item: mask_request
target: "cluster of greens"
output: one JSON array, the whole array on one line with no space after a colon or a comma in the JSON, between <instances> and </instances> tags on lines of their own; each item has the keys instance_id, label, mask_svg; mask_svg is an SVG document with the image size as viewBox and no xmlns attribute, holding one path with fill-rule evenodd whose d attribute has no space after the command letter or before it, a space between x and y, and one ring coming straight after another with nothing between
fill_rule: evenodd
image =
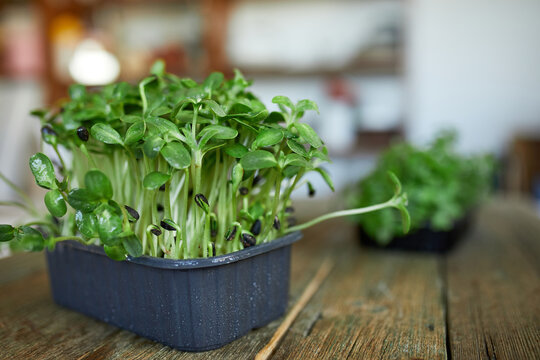
<instances>
[{"instance_id":1,"label":"cluster of greens","mask_svg":"<svg viewBox=\"0 0 540 360\"><path fill-rule=\"evenodd\" d=\"M386 172L391 171L399 177L409 198L408 209L411 216L411 231L428 227L434 230L448 230L453 227L456 221L463 217L490 192L494 166L494 162L491 156L486 155L465 157L457 154L453 149L456 139L455 133L447 132L436 138L428 149L419 148L407 143L396 144L386 151L379 160L375 170L369 175L358 183L354 190L349 194L350 206L364 206L384 199L393 191L384 180ZM396 213L384 210L376 213L367 214L356 219L366 233L382 245L387 244L395 237L403 235Z\"/></svg>"},{"instance_id":2,"label":"cluster of greens","mask_svg":"<svg viewBox=\"0 0 540 360\"><path fill-rule=\"evenodd\" d=\"M56 168L46 154L38 153L30 158L30 167L38 185L46 189L45 204L50 213L46 218L18 227L0 224L0 241L11 241L13 246L29 250L39 250L64 240L76 240L86 244L103 245L105 251L112 259L123 260L127 255L136 256L146 255L177 259L215 256L228 253L271 240L341 213L327 215L307 224L294 226L290 198L292 191L306 183L299 182L307 171L317 171L333 190L331 179L320 164L329 161L326 148L314 129L299 120L307 110L318 111L316 104L308 100L300 100L296 104L286 97L276 96L272 100L281 110L270 113L261 101L245 89L250 85L237 70L233 79L226 81L221 73L213 73L200 84L188 78L181 78L165 72L163 62L158 62L151 68L151 75L136 85L122 82L91 91L80 85L70 86L68 99L58 111L34 111L41 121L43 142L56 152ZM392 199L372 208L351 210L357 213L393 206L405 212L406 199L399 189L399 181L393 177L397 191ZM17 204L34 212L31 202L21 193L24 203Z\"/></svg>"}]
</instances>

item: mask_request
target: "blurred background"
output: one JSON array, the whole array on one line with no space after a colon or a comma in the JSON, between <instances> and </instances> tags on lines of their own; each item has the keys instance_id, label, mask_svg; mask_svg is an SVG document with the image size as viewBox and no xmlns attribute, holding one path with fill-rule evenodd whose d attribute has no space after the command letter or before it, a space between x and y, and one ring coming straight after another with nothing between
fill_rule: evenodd
<instances>
[{"instance_id":1,"label":"blurred background","mask_svg":"<svg viewBox=\"0 0 540 360\"><path fill-rule=\"evenodd\" d=\"M200 80L215 69L229 76L236 67L254 82L253 91L272 109L271 97L284 94L294 100L309 98L319 103L320 115L308 114L307 119L319 133L328 146L334 162L328 166L338 190L369 172L381 151L396 140L406 139L418 144L429 142L441 129L455 129L459 135L458 150L464 153L494 153L502 164L497 186L503 191L540 199L540 0L290 0L184 0L0 0L0 169L6 176L25 189L39 192L28 169L28 158L39 146L39 122L28 115L31 109L53 104L66 96L67 86L74 81L94 87L119 80L136 81L144 76L155 59L164 59L170 72ZM309 207L319 213L336 206L319 176L313 176L313 182L319 190L320 207ZM10 208L0 207L0 223L9 222L19 215ZM5 184L0 184L0 200L17 198ZM297 198L301 200L308 194L298 193Z\"/></svg>"}]
</instances>

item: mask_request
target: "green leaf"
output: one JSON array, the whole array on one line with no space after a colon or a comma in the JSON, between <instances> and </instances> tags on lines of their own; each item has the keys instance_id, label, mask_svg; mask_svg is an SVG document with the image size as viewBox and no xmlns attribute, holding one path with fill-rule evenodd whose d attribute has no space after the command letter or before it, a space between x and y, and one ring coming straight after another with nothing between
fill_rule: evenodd
<instances>
[{"instance_id":1,"label":"green leaf","mask_svg":"<svg viewBox=\"0 0 540 360\"><path fill-rule=\"evenodd\" d=\"M113 246L117 245L120 241L119 236L122 232L123 220L123 215L120 209L116 206L107 203L103 203L94 211L97 219L97 228L100 239L104 245Z\"/></svg>"},{"instance_id":2,"label":"green leaf","mask_svg":"<svg viewBox=\"0 0 540 360\"><path fill-rule=\"evenodd\" d=\"M114 144L123 145L122 139L118 132L114 129L108 124L102 123L98 123L91 127L91 133L93 137L102 142L108 144Z\"/></svg>"},{"instance_id":3,"label":"green leaf","mask_svg":"<svg viewBox=\"0 0 540 360\"><path fill-rule=\"evenodd\" d=\"M248 153L241 158L240 162L245 170L254 170L273 167L277 165L277 162L273 154L267 151L263 150L257 150Z\"/></svg>"},{"instance_id":4,"label":"green leaf","mask_svg":"<svg viewBox=\"0 0 540 360\"><path fill-rule=\"evenodd\" d=\"M4 224L0 224L0 242L6 242L12 240L15 236L15 228L14 228L10 225Z\"/></svg>"},{"instance_id":5,"label":"green leaf","mask_svg":"<svg viewBox=\"0 0 540 360\"><path fill-rule=\"evenodd\" d=\"M235 138L238 134L238 131L235 129L219 125L209 125L199 132L200 139L199 144L200 148L204 147L209 140L213 138L221 140L226 140Z\"/></svg>"},{"instance_id":6,"label":"green leaf","mask_svg":"<svg viewBox=\"0 0 540 360\"><path fill-rule=\"evenodd\" d=\"M83 98L86 94L86 89L84 85L76 84L71 84L68 90L69 95L72 100L79 100Z\"/></svg>"},{"instance_id":7,"label":"green leaf","mask_svg":"<svg viewBox=\"0 0 540 360\"><path fill-rule=\"evenodd\" d=\"M124 248L130 256L135 257L139 257L143 255L143 250L141 242L137 237L137 236L133 234L134 235L125 236L121 238L121 241Z\"/></svg>"},{"instance_id":8,"label":"green leaf","mask_svg":"<svg viewBox=\"0 0 540 360\"><path fill-rule=\"evenodd\" d=\"M159 117L150 117L146 120L148 124L150 124L156 127L160 131L162 135L166 135L174 138L179 140L183 140L183 137L180 132L177 125L170 121L166 119Z\"/></svg>"},{"instance_id":9,"label":"green leaf","mask_svg":"<svg viewBox=\"0 0 540 360\"><path fill-rule=\"evenodd\" d=\"M161 150L162 155L170 166L177 169L185 169L191 165L191 155L181 143L177 142L170 142L164 146Z\"/></svg>"},{"instance_id":10,"label":"green leaf","mask_svg":"<svg viewBox=\"0 0 540 360\"><path fill-rule=\"evenodd\" d=\"M304 146L300 144L296 141L292 139L288 139L287 142L288 147L295 153L304 157L304 158L308 158L310 156L309 155Z\"/></svg>"},{"instance_id":11,"label":"green leaf","mask_svg":"<svg viewBox=\"0 0 540 360\"><path fill-rule=\"evenodd\" d=\"M285 158L284 167L290 165L292 166L296 166L304 168L309 168L310 166L309 162L306 161L304 157L295 153L291 153L293 154L288 154Z\"/></svg>"},{"instance_id":12,"label":"green leaf","mask_svg":"<svg viewBox=\"0 0 540 360\"><path fill-rule=\"evenodd\" d=\"M240 102L238 102L233 104L230 108L228 112L228 116L230 117L235 116L240 116L245 115L249 113L253 110L250 105Z\"/></svg>"},{"instance_id":13,"label":"green leaf","mask_svg":"<svg viewBox=\"0 0 540 360\"><path fill-rule=\"evenodd\" d=\"M214 90L218 88L223 82L224 80L224 76L222 73L218 72L213 72L206 78L203 84L203 88L206 90Z\"/></svg>"},{"instance_id":14,"label":"green leaf","mask_svg":"<svg viewBox=\"0 0 540 360\"><path fill-rule=\"evenodd\" d=\"M48 114L48 110L46 109L33 109L30 113L31 115L39 118L42 120L44 120L46 115Z\"/></svg>"},{"instance_id":15,"label":"green leaf","mask_svg":"<svg viewBox=\"0 0 540 360\"><path fill-rule=\"evenodd\" d=\"M151 111L151 115L159 117L160 116L171 113L172 109L167 106L159 106Z\"/></svg>"},{"instance_id":16,"label":"green leaf","mask_svg":"<svg viewBox=\"0 0 540 360\"><path fill-rule=\"evenodd\" d=\"M333 192L335 191L335 189L332 181L327 171L324 169L320 167L318 168L316 168L315 171L316 171L322 176L324 180Z\"/></svg>"},{"instance_id":17,"label":"green leaf","mask_svg":"<svg viewBox=\"0 0 540 360\"><path fill-rule=\"evenodd\" d=\"M240 163L238 163L233 167L231 176L232 178L232 185L235 193L238 188L243 178L244 173L244 169Z\"/></svg>"},{"instance_id":18,"label":"green leaf","mask_svg":"<svg viewBox=\"0 0 540 360\"><path fill-rule=\"evenodd\" d=\"M328 157L328 152L326 147L324 147L323 146L322 151L314 149L311 149L309 153L310 157L318 158L324 161L331 162L331 160L329 156Z\"/></svg>"},{"instance_id":19,"label":"green leaf","mask_svg":"<svg viewBox=\"0 0 540 360\"><path fill-rule=\"evenodd\" d=\"M298 131L301 137L308 143L315 148L320 148L318 147L322 146L322 142L317 134L308 124L302 123L294 123L294 126Z\"/></svg>"},{"instance_id":20,"label":"green leaf","mask_svg":"<svg viewBox=\"0 0 540 360\"><path fill-rule=\"evenodd\" d=\"M265 123L272 124L285 122L286 121L285 118L281 112L273 111L275 112L271 112L265 120Z\"/></svg>"},{"instance_id":21,"label":"green leaf","mask_svg":"<svg viewBox=\"0 0 540 360\"><path fill-rule=\"evenodd\" d=\"M291 178L296 175L298 174L298 173L302 168L298 166L286 166L283 171L283 175L287 178Z\"/></svg>"},{"instance_id":22,"label":"green leaf","mask_svg":"<svg viewBox=\"0 0 540 360\"><path fill-rule=\"evenodd\" d=\"M197 86L198 85L197 82L196 82L190 78L184 78L180 81L182 85L188 88L193 88Z\"/></svg>"},{"instance_id":23,"label":"green leaf","mask_svg":"<svg viewBox=\"0 0 540 360\"><path fill-rule=\"evenodd\" d=\"M235 117L232 117L231 120L236 122L247 128L252 131L256 134L259 132L257 128L247 122ZM255 124L253 125L257 126L257 124Z\"/></svg>"},{"instance_id":24,"label":"green leaf","mask_svg":"<svg viewBox=\"0 0 540 360\"><path fill-rule=\"evenodd\" d=\"M170 179L170 175L155 171L150 173L146 175L143 181L143 185L146 189L153 190L159 189L160 187L166 183Z\"/></svg>"},{"instance_id":25,"label":"green leaf","mask_svg":"<svg viewBox=\"0 0 540 360\"><path fill-rule=\"evenodd\" d=\"M139 82L139 89L144 87L155 80L156 80L156 77L154 76L150 76L143 79Z\"/></svg>"},{"instance_id":26,"label":"green leaf","mask_svg":"<svg viewBox=\"0 0 540 360\"><path fill-rule=\"evenodd\" d=\"M46 193L44 200L46 206L50 213L55 217L61 217L65 215L67 211L67 207L64 199L60 191L56 189L54 189Z\"/></svg>"},{"instance_id":27,"label":"green leaf","mask_svg":"<svg viewBox=\"0 0 540 360\"><path fill-rule=\"evenodd\" d=\"M28 226L21 226L15 236L17 241L18 245L20 245L23 250L28 251L40 251L44 249L45 243L44 239L41 233L35 229Z\"/></svg>"},{"instance_id":28,"label":"green leaf","mask_svg":"<svg viewBox=\"0 0 540 360\"><path fill-rule=\"evenodd\" d=\"M122 261L126 259L127 253L123 246L121 245L112 246L104 245L104 251L109 258L116 261Z\"/></svg>"},{"instance_id":29,"label":"green leaf","mask_svg":"<svg viewBox=\"0 0 540 360\"><path fill-rule=\"evenodd\" d=\"M98 236L97 229L97 220L96 216L92 213L85 213L80 211L76 211L75 216L75 223L79 232L83 235L88 238L95 238Z\"/></svg>"},{"instance_id":30,"label":"green leaf","mask_svg":"<svg viewBox=\"0 0 540 360\"><path fill-rule=\"evenodd\" d=\"M53 166L51 161L45 154L41 153L37 153L32 156L29 161L30 168L33 175L37 184L41 187L48 189L54 189L57 187L56 182L56 178Z\"/></svg>"},{"instance_id":31,"label":"green leaf","mask_svg":"<svg viewBox=\"0 0 540 360\"><path fill-rule=\"evenodd\" d=\"M99 204L98 199L91 193L86 189L72 189L68 194L67 200L71 207L77 210L88 213L93 211Z\"/></svg>"},{"instance_id":32,"label":"green leaf","mask_svg":"<svg viewBox=\"0 0 540 360\"><path fill-rule=\"evenodd\" d=\"M199 133L199 137L202 138L211 134L211 138L215 137L215 138L224 140L229 139L234 139L238 134L238 130L224 126L218 125L210 125L206 127Z\"/></svg>"},{"instance_id":33,"label":"green leaf","mask_svg":"<svg viewBox=\"0 0 540 360\"><path fill-rule=\"evenodd\" d=\"M319 110L317 104L313 101L307 99L303 99L303 100L298 101L296 105L296 112L304 112L308 110L312 110L318 112L319 114Z\"/></svg>"},{"instance_id":34,"label":"green leaf","mask_svg":"<svg viewBox=\"0 0 540 360\"><path fill-rule=\"evenodd\" d=\"M249 152L247 148L243 145L239 143L234 143L224 148L225 153L232 157L236 158L240 158L244 156L245 154Z\"/></svg>"},{"instance_id":35,"label":"green leaf","mask_svg":"<svg viewBox=\"0 0 540 360\"><path fill-rule=\"evenodd\" d=\"M219 117L224 117L227 115L224 109L216 102L212 100L208 99L203 101L203 104L206 104L215 115Z\"/></svg>"},{"instance_id":36,"label":"green leaf","mask_svg":"<svg viewBox=\"0 0 540 360\"><path fill-rule=\"evenodd\" d=\"M113 196L113 190L111 182L105 174L98 170L91 170L86 173L84 181L87 190L96 198L110 200Z\"/></svg>"},{"instance_id":37,"label":"green leaf","mask_svg":"<svg viewBox=\"0 0 540 360\"><path fill-rule=\"evenodd\" d=\"M278 129L268 128L261 131L257 136L255 140L252 145L252 149L255 149L274 145L282 141L284 135L282 131Z\"/></svg>"},{"instance_id":38,"label":"green leaf","mask_svg":"<svg viewBox=\"0 0 540 360\"><path fill-rule=\"evenodd\" d=\"M146 155L150 158L155 158L160 152L165 143L165 141L161 138L157 136L152 136L146 140L143 146L143 150Z\"/></svg>"},{"instance_id":39,"label":"green leaf","mask_svg":"<svg viewBox=\"0 0 540 360\"><path fill-rule=\"evenodd\" d=\"M146 126L145 122L141 121L139 121L130 126L126 132L124 142L127 145L131 145L137 142L142 139L144 135L146 130Z\"/></svg>"},{"instance_id":40,"label":"green leaf","mask_svg":"<svg viewBox=\"0 0 540 360\"><path fill-rule=\"evenodd\" d=\"M272 103L284 105L288 107L292 110L296 109L293 103L288 97L284 96L276 96L272 99Z\"/></svg>"},{"instance_id":41,"label":"green leaf","mask_svg":"<svg viewBox=\"0 0 540 360\"><path fill-rule=\"evenodd\" d=\"M142 121L142 117L141 116L133 115L126 115L121 117L121 121L128 123L136 123Z\"/></svg>"},{"instance_id":42,"label":"green leaf","mask_svg":"<svg viewBox=\"0 0 540 360\"><path fill-rule=\"evenodd\" d=\"M165 73L165 62L161 59L157 59L152 65L150 71L151 74L162 77Z\"/></svg>"}]
</instances>

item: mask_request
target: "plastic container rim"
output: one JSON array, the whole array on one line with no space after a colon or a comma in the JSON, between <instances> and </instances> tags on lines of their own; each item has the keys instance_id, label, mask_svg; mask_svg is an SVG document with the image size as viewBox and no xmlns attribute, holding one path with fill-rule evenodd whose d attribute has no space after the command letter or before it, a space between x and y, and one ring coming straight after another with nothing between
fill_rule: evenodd
<instances>
[{"instance_id":1,"label":"plastic container rim","mask_svg":"<svg viewBox=\"0 0 540 360\"><path fill-rule=\"evenodd\" d=\"M181 270L203 268L213 267L233 263L276 249L290 245L302 238L302 233L298 231L283 236L274 240L254 246L243 249L232 253L206 258L184 259L172 259L158 258L145 255L137 258L128 256L125 261L136 264L155 268L168 269L177 269ZM106 255L102 247L94 245L84 245L78 242L69 240L61 243L62 246L69 246L79 250L104 256Z\"/></svg>"}]
</instances>

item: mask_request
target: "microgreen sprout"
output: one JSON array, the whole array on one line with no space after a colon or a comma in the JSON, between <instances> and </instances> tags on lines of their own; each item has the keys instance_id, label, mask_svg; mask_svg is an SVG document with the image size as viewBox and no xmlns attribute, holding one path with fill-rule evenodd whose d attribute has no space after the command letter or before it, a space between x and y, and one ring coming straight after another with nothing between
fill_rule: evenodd
<instances>
[{"instance_id":1,"label":"microgreen sprout","mask_svg":"<svg viewBox=\"0 0 540 360\"><path fill-rule=\"evenodd\" d=\"M52 248L58 241L74 240L87 244L102 245L107 255L116 260L144 255L177 259L186 259L226 254L273 240L285 234L303 229L330 218L389 208L398 208L407 224L406 198L399 188L391 199L378 205L328 214L301 225L295 225L290 200L292 192L303 184L301 180L307 172L318 172L330 188L334 190L330 175L319 165L329 161L327 149L315 131L300 120L306 111L318 111L317 105L307 99L295 103L285 96L275 96L272 101L281 111L269 112L263 103L247 90L249 84L238 70L232 79L226 81L221 73L213 73L201 83L160 71L155 71L135 86L124 82L108 85L98 90L90 90L81 85L72 85L69 90L70 99L62 105L62 111L42 110L32 112L41 120L43 141L52 147L62 165L62 171L57 174L51 160L43 153L34 154L29 161L37 185L46 189L45 204L50 214L43 219L18 227L0 225L0 239L29 250ZM37 217L38 213L25 194L16 189L25 202L18 204ZM66 163L60 154L71 152L71 160ZM314 186L307 182L310 196L315 196ZM45 226L43 234L31 226ZM400 182L391 175L396 187Z\"/></svg>"},{"instance_id":2,"label":"microgreen sprout","mask_svg":"<svg viewBox=\"0 0 540 360\"><path fill-rule=\"evenodd\" d=\"M348 206L358 207L365 206L384 200L393 190L389 183L384 180L388 171L394 172L402 181L404 190L409 194L409 205L411 217L411 232L427 227L436 231L447 231L453 227L458 220L466 216L490 191L495 165L493 158L488 155L465 156L454 151L457 135L453 132L445 132L440 135L427 147L420 147L407 143L399 143L392 146L382 154L374 171L347 192ZM381 245L387 245L393 238L403 235L397 213L387 210L364 215L354 219L362 226L362 230Z\"/></svg>"}]
</instances>

